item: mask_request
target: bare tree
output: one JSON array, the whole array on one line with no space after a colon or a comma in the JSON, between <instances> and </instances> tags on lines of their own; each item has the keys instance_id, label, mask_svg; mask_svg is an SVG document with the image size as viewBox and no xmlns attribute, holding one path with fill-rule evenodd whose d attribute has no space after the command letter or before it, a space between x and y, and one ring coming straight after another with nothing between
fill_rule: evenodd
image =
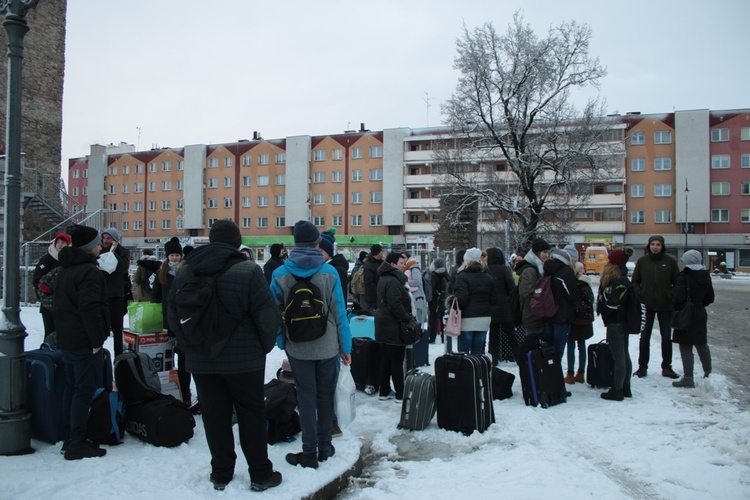
<instances>
[{"instance_id":1,"label":"bare tree","mask_svg":"<svg viewBox=\"0 0 750 500\"><path fill-rule=\"evenodd\" d=\"M565 233L571 226L571 209L588 200L594 181L621 175L623 143L621 130L613 128L617 122L605 116L604 105L597 99L591 99L580 113L571 105L571 90L591 86L596 87L606 72L597 59L588 55L591 31L588 26L570 22L551 27L544 38L538 37L517 12L505 35L499 35L490 23L470 31L465 26L463 37L457 41L458 54L453 65L461 74L455 93L442 107L447 126L444 140L438 141L434 149L437 168L443 172L444 191L462 195L456 209L457 215L465 205L477 204L498 211L510 225L517 240L508 246L530 241L539 234ZM443 214L444 221L450 222L450 215Z\"/></svg>"}]
</instances>

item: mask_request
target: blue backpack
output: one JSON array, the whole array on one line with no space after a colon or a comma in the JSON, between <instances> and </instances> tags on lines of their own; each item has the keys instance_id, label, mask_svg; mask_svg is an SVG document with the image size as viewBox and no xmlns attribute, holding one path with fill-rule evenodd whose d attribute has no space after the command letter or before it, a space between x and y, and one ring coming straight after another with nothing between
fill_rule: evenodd
<instances>
[{"instance_id":1,"label":"blue backpack","mask_svg":"<svg viewBox=\"0 0 750 500\"><path fill-rule=\"evenodd\" d=\"M93 441L101 444L114 445L120 444L123 439L125 421L124 412L124 401L120 393L102 388L98 388L95 393L90 408L87 430L87 436Z\"/></svg>"}]
</instances>

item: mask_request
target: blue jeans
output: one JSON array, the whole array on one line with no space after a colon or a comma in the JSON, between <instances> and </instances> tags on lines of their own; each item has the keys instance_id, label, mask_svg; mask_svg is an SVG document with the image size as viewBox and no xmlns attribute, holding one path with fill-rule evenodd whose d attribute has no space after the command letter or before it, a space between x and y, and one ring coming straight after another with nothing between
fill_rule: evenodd
<instances>
[{"instance_id":1,"label":"blue jeans","mask_svg":"<svg viewBox=\"0 0 750 500\"><path fill-rule=\"evenodd\" d=\"M474 354L483 354L486 341L487 331L462 331L457 340L457 348L458 352Z\"/></svg>"},{"instance_id":2,"label":"blue jeans","mask_svg":"<svg viewBox=\"0 0 750 500\"><path fill-rule=\"evenodd\" d=\"M638 368L648 368L650 356L650 341L655 318L658 317L659 327L661 335L662 365L662 369L671 368L673 348L671 338L671 325L672 311L668 310L656 311L646 306L646 315L644 328L640 335Z\"/></svg>"},{"instance_id":3,"label":"blue jeans","mask_svg":"<svg viewBox=\"0 0 750 500\"><path fill-rule=\"evenodd\" d=\"M587 356L585 340L567 340L567 359L568 363L567 368L568 372L575 372L575 348L577 343L579 358L579 363L578 372L585 372Z\"/></svg>"},{"instance_id":4,"label":"blue jeans","mask_svg":"<svg viewBox=\"0 0 750 500\"><path fill-rule=\"evenodd\" d=\"M87 348L74 351L63 350L63 359L65 363L66 384L63 396L63 417L66 436L67 440L82 440L86 437L88 424L89 411L94 393L101 381L104 360L103 351L99 350L96 354L92 354L92 349Z\"/></svg>"},{"instance_id":5,"label":"blue jeans","mask_svg":"<svg viewBox=\"0 0 750 500\"><path fill-rule=\"evenodd\" d=\"M320 450L330 450L331 444L331 433L333 420L334 396L337 380L337 365L339 361L339 355L323 360L300 360L288 355L296 386L302 434L302 453L316 453Z\"/></svg>"},{"instance_id":6,"label":"blue jeans","mask_svg":"<svg viewBox=\"0 0 750 500\"><path fill-rule=\"evenodd\" d=\"M552 338L553 344L557 352L558 358L561 361L563 356L568 339L568 334L570 330L570 324L556 324L548 324L548 332L551 328L553 339Z\"/></svg>"}]
</instances>

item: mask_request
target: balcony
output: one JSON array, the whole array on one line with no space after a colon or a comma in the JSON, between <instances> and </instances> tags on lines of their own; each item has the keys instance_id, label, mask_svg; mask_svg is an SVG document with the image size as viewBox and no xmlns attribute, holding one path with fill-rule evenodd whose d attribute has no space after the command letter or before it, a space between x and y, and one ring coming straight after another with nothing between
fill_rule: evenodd
<instances>
[{"instance_id":1,"label":"balcony","mask_svg":"<svg viewBox=\"0 0 750 500\"><path fill-rule=\"evenodd\" d=\"M412 211L439 210L440 206L440 200L437 198L410 198L404 200L404 208L408 211Z\"/></svg>"}]
</instances>

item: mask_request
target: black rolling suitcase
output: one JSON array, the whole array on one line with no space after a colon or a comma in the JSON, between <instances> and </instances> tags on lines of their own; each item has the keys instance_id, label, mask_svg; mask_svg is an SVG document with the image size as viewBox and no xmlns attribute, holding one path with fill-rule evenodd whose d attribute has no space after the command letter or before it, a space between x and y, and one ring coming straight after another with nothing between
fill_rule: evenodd
<instances>
[{"instance_id":1,"label":"black rolling suitcase","mask_svg":"<svg viewBox=\"0 0 750 500\"><path fill-rule=\"evenodd\" d=\"M27 395L27 402L31 415L31 436L36 439L53 443L64 439L63 405L63 395L66 383L66 376L62 350L44 348L26 352L25 355L27 379L26 383Z\"/></svg>"},{"instance_id":2,"label":"black rolling suitcase","mask_svg":"<svg viewBox=\"0 0 750 500\"><path fill-rule=\"evenodd\" d=\"M412 346L413 354L414 367L429 366L429 345L430 335L427 330L423 330L422 338Z\"/></svg>"},{"instance_id":3,"label":"black rolling suitcase","mask_svg":"<svg viewBox=\"0 0 750 500\"><path fill-rule=\"evenodd\" d=\"M436 411L436 384L434 376L415 369L408 372L405 381L403 401L400 421L397 427L412 430L422 430L427 427L435 415Z\"/></svg>"},{"instance_id":4,"label":"black rolling suitcase","mask_svg":"<svg viewBox=\"0 0 750 500\"><path fill-rule=\"evenodd\" d=\"M519 351L518 362L525 405L536 406L540 405L544 408L566 402L567 396L560 360L554 347L546 344L535 337L528 337Z\"/></svg>"},{"instance_id":5,"label":"black rolling suitcase","mask_svg":"<svg viewBox=\"0 0 750 500\"><path fill-rule=\"evenodd\" d=\"M587 349L588 351L588 361L586 373L586 377L587 383L593 387L605 388L613 386L614 377L613 366L614 362L611 350L605 339L600 342L595 344L590 344Z\"/></svg>"},{"instance_id":6,"label":"black rolling suitcase","mask_svg":"<svg viewBox=\"0 0 750 500\"><path fill-rule=\"evenodd\" d=\"M491 373L491 362L488 357L481 355L457 354L445 354L436 359L435 366L438 426L443 429L461 432L469 436L475 429L483 433L495 420L493 404Z\"/></svg>"},{"instance_id":7,"label":"black rolling suitcase","mask_svg":"<svg viewBox=\"0 0 750 500\"><path fill-rule=\"evenodd\" d=\"M373 394L379 389L379 375L381 356L381 345L376 341L366 338L352 338L351 371L357 389L365 392L368 394Z\"/></svg>"}]
</instances>

